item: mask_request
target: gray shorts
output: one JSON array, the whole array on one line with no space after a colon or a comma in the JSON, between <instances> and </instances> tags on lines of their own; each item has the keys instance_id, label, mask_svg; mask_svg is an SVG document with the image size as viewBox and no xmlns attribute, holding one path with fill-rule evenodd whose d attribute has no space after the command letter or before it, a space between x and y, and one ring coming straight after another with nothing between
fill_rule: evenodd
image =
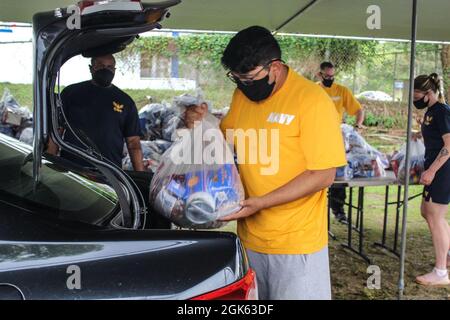
<instances>
[{"instance_id":1,"label":"gray shorts","mask_svg":"<svg viewBox=\"0 0 450 320\"><path fill-rule=\"evenodd\" d=\"M331 300L331 290L329 264L328 252L328 248L326 247L320 251L312 254L284 255L282 254L266 254L258 253L248 249L246 250L251 268L256 272L259 297L260 300Z\"/></svg>"}]
</instances>

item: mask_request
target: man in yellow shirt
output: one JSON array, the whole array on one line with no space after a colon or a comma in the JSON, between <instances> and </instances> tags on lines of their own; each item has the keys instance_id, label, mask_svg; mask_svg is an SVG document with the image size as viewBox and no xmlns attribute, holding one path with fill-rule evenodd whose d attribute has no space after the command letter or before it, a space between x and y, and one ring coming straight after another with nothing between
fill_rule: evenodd
<instances>
[{"instance_id":1,"label":"man in yellow shirt","mask_svg":"<svg viewBox=\"0 0 450 320\"><path fill-rule=\"evenodd\" d=\"M323 62L320 66L320 71L317 75L321 81L319 84L326 92L334 102L337 111L339 115L339 121L344 122L344 112L351 116L356 116L355 128L359 130L363 128L364 116L364 111L361 105L348 88L334 82L335 78L335 68L333 64L329 62ZM346 215L344 209L344 205L346 198L346 192L345 187L330 187L330 207L337 220L343 223L347 222Z\"/></svg>"},{"instance_id":2,"label":"man in yellow shirt","mask_svg":"<svg viewBox=\"0 0 450 320\"><path fill-rule=\"evenodd\" d=\"M230 41L222 56L222 63L236 86L229 112L221 122L221 127L227 137L233 140L237 155L239 170L246 193L247 199L241 203L242 210L223 219L238 220L238 234L247 252L250 265L256 272L260 299L331 299L331 293L328 253L328 240L326 207L327 199L327 188L334 180L336 168L346 164L343 141L339 126L338 115L330 99L320 87L296 73L281 61L281 51L278 43L268 29L256 26L239 31Z\"/></svg>"}]
</instances>

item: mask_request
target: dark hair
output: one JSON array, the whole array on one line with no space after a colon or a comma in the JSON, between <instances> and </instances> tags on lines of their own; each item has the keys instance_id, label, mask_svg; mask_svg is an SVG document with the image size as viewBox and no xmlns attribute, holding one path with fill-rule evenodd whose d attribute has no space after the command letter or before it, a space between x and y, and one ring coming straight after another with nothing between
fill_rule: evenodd
<instances>
[{"instance_id":1,"label":"dark hair","mask_svg":"<svg viewBox=\"0 0 450 320\"><path fill-rule=\"evenodd\" d=\"M281 50L277 41L270 31L265 28L258 26L252 26L237 33L230 41L224 51L221 61L224 68L242 74L246 73L254 69L258 66L264 65L275 59L281 59Z\"/></svg>"},{"instance_id":2,"label":"dark hair","mask_svg":"<svg viewBox=\"0 0 450 320\"><path fill-rule=\"evenodd\" d=\"M106 57L111 57L114 61L114 62L116 61L114 55L110 54L104 54L106 55L101 55L92 57L91 60L91 65L94 65L97 59L97 58Z\"/></svg>"},{"instance_id":3,"label":"dark hair","mask_svg":"<svg viewBox=\"0 0 450 320\"><path fill-rule=\"evenodd\" d=\"M435 93L438 93L438 98L441 103L445 103L445 99L442 92L441 87L441 80L438 74L437 73L433 73L429 75L421 75L417 76L414 80L414 89L417 90L421 91L426 92L430 90Z\"/></svg>"},{"instance_id":4,"label":"dark hair","mask_svg":"<svg viewBox=\"0 0 450 320\"><path fill-rule=\"evenodd\" d=\"M320 66L320 70L322 70L334 68L334 65L330 62L322 62Z\"/></svg>"}]
</instances>

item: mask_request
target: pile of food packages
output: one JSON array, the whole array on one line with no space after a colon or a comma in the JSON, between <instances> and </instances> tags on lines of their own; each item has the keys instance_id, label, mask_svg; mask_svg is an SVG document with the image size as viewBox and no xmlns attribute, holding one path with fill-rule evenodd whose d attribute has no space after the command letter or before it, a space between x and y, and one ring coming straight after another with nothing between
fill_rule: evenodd
<instances>
[{"instance_id":1,"label":"pile of food packages","mask_svg":"<svg viewBox=\"0 0 450 320\"><path fill-rule=\"evenodd\" d=\"M29 144L32 144L33 139L32 128L33 123L32 119L32 115L28 108L19 106L19 104L7 88L5 88L3 95L0 101L0 133L20 140Z\"/></svg>"},{"instance_id":2,"label":"pile of food packages","mask_svg":"<svg viewBox=\"0 0 450 320\"><path fill-rule=\"evenodd\" d=\"M389 162L385 154L382 153L367 143L365 139L351 126L346 124L342 124L341 128L344 140L347 160L347 165L337 169L336 178L347 180L354 178L363 178L382 177L386 175L385 171L389 166Z\"/></svg>"},{"instance_id":3,"label":"pile of food packages","mask_svg":"<svg viewBox=\"0 0 450 320\"><path fill-rule=\"evenodd\" d=\"M177 138L177 130L184 128L183 111L186 105L198 103L198 97L203 97L200 91L193 95L182 95L174 98L172 103L163 102L161 103L151 103L140 109L139 116L141 131L141 144L143 155L143 159L145 170L150 171L154 173L160 162L161 156L171 145ZM125 170L133 170L132 163L125 144L124 146L122 168ZM211 113L218 119L222 118L224 114L228 113L228 108L222 108Z\"/></svg>"},{"instance_id":4,"label":"pile of food packages","mask_svg":"<svg viewBox=\"0 0 450 320\"><path fill-rule=\"evenodd\" d=\"M176 137L176 130L181 127L183 122L180 111L177 107L164 103L152 103L143 107L139 112L139 116L141 131L141 144L143 155L144 168L148 171L154 172L159 165L161 156L172 144ZM125 144L122 163L123 170L133 170L132 163Z\"/></svg>"}]
</instances>

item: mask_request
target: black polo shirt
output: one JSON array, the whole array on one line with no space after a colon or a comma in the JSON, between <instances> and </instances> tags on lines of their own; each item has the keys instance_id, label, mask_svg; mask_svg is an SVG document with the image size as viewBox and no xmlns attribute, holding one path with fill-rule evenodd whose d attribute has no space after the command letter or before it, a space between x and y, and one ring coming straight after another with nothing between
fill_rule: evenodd
<instances>
[{"instance_id":1,"label":"black polo shirt","mask_svg":"<svg viewBox=\"0 0 450 320\"><path fill-rule=\"evenodd\" d=\"M444 142L442 136L445 134L450 133L450 106L439 102L428 108L423 120L422 127L422 133L425 145L425 167L427 170L434 161L443 147L444 147ZM445 166L450 165L450 161L447 161Z\"/></svg>"},{"instance_id":2,"label":"black polo shirt","mask_svg":"<svg viewBox=\"0 0 450 320\"><path fill-rule=\"evenodd\" d=\"M74 84L67 87L62 91L61 95L64 111L70 125L85 134L96 146L102 155L116 164L121 167L125 138L133 136L140 136L140 128L137 108L132 98L118 88L113 85L106 88L97 86L91 81L85 81L85 82ZM85 147L74 136L70 130L65 130L64 140L85 149ZM67 152L61 150L61 156L84 166L88 165L86 162Z\"/></svg>"}]
</instances>

